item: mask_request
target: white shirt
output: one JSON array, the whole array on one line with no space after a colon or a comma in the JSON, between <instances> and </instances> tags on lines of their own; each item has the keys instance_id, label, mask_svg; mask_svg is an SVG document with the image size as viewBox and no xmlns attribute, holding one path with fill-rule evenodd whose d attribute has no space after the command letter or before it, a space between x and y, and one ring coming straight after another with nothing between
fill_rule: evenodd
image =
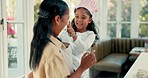
<instances>
[{"instance_id":1,"label":"white shirt","mask_svg":"<svg viewBox=\"0 0 148 78\"><path fill-rule=\"evenodd\" d=\"M70 44L72 51L73 66L75 70L79 67L81 60L81 58L86 51L88 51L89 48L90 50L90 48L93 43L95 39L95 35L93 31L87 31L82 33L78 32L76 32L77 38L73 43L73 38L69 36L68 32L66 30L62 30L64 31L58 36L61 40L63 42L65 42L70 43Z\"/></svg>"}]
</instances>

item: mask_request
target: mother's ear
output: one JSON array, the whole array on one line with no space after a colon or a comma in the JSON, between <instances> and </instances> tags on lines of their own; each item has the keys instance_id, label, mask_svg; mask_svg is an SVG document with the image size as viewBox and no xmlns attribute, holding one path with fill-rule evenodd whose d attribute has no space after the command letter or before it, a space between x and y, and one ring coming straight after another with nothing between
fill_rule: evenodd
<instances>
[{"instance_id":1,"label":"mother's ear","mask_svg":"<svg viewBox=\"0 0 148 78\"><path fill-rule=\"evenodd\" d=\"M56 16L55 17L55 22L58 26L60 22L60 16L58 15Z\"/></svg>"}]
</instances>

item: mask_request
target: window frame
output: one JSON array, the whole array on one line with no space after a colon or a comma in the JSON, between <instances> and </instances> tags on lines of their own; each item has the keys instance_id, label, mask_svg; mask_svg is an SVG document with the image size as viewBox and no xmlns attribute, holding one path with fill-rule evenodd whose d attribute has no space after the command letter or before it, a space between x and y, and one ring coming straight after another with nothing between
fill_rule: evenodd
<instances>
[{"instance_id":1,"label":"window frame","mask_svg":"<svg viewBox=\"0 0 148 78\"><path fill-rule=\"evenodd\" d=\"M122 16L121 17L122 7L122 0L116 0L117 4L117 15L116 19L118 20L114 21L107 21L107 16L108 18L107 13L108 15L107 8L107 1L109 0L100 0L100 5L101 3L99 11L100 13L100 18L101 16L100 21L100 28L99 26L100 32L99 31L100 37L100 39L109 38L110 38L107 33L108 30L106 29L108 28L107 25L109 23L114 23L118 24L116 26L116 38L122 38L121 36L121 32L122 24L126 24L125 23L129 24L129 23L131 24L130 29L131 27L130 32L130 38L140 38L139 35L139 28L140 24L147 24L148 22L142 22L138 20L140 20L139 17L140 13L139 15L140 11L140 1L138 0L131 0L131 21L123 21L121 20Z\"/></svg>"},{"instance_id":2,"label":"window frame","mask_svg":"<svg viewBox=\"0 0 148 78\"><path fill-rule=\"evenodd\" d=\"M19 1L23 4L18 4L18 6L22 6L23 10L23 13L21 13L23 17L19 17L24 19L22 20L24 21L7 21L5 17L6 17L6 0L0 0L0 6L1 4L0 8L1 12L0 15L0 19L3 18L4 20L4 24L0 26L0 60L1 58L0 65L0 78L8 78L8 49L7 34L7 22L17 24L22 24L24 25L23 29L24 27L23 32L24 30L23 34L24 36L23 45L24 55L22 56L24 56L23 60L24 66L24 71L23 69L24 74L27 74L30 70L29 66L30 50L30 44L32 39L33 33L32 33L34 22L34 7L33 3L34 4L33 0L17 0Z\"/></svg>"}]
</instances>

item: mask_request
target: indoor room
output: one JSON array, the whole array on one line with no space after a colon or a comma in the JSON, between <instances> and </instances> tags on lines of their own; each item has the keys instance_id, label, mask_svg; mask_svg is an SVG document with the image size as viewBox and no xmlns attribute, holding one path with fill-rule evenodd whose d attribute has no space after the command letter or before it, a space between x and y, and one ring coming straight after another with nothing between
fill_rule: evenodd
<instances>
[{"instance_id":1,"label":"indoor room","mask_svg":"<svg viewBox=\"0 0 148 78\"><path fill-rule=\"evenodd\" d=\"M64 26L55 38L59 40L67 48L72 44L74 44L77 39L81 37L83 38L82 41L88 41L83 43L87 45L88 49L83 51L84 48L81 46L81 42L76 42L80 44L77 48L73 49L76 51L80 49L81 50L84 52L88 52L88 54L94 55L96 62L87 69L89 73L85 73L85 77L79 77L82 78L148 78L148 62L145 61L148 60L148 0L58 0L60 1L64 1L68 7L69 14L67 19L70 23L63 25L66 22L58 22L58 17L56 21L55 19L56 24L60 24ZM41 3L45 0L0 0L0 60L1 58L0 65L0 78L29 78L27 77L30 73L35 75L34 70L30 68L30 61L31 53L35 50L31 48L34 37L36 35L34 27L38 22L40 17L46 19L46 13L42 15L43 14L39 13L43 11L40 8ZM78 29L71 28L75 31L74 35L68 32L68 27L74 24L77 17L77 20L79 16L77 13L78 7L82 7L89 12L89 14L85 11L86 15L91 15L89 24L93 21L95 28L93 33L95 36L91 37L87 40L84 40L88 37L85 35L80 36L81 32L77 33ZM72 39L74 43L68 42L68 44L64 43L68 40L66 36L61 34L66 31ZM72 59L72 62L75 62L75 57L68 56ZM85 14L81 17L84 21L85 18L83 18ZM73 72L78 69L75 67ZM60 15L59 17L60 21L62 17ZM92 41L91 45L87 44ZM81 55L80 60L81 61L82 56ZM35 46L38 42L34 44ZM65 63L70 63L69 61ZM39 32L37 29L37 33ZM40 34L43 35L45 34ZM63 36L63 41L62 39ZM50 43L50 38L49 41ZM81 65L76 65L79 66Z\"/></svg>"}]
</instances>

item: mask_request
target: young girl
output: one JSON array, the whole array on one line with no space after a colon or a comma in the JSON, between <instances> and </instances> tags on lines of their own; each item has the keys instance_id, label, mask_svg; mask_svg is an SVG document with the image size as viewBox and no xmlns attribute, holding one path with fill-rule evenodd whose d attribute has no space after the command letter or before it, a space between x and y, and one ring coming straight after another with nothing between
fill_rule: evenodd
<instances>
[{"instance_id":1,"label":"young girl","mask_svg":"<svg viewBox=\"0 0 148 78\"><path fill-rule=\"evenodd\" d=\"M83 0L81 0L81 1L78 7L75 9L74 14L75 12L75 17L72 22L72 26L70 25L67 26L67 30L60 34L59 37L60 38L62 42L71 44L68 46L72 47L73 65L74 69L76 70L80 64L81 58L84 53L90 49L90 48L97 39L98 41L98 38L96 28L94 23L92 19L92 14L93 12L88 5L86 7ZM87 71L85 71L81 77L83 78L87 78L89 73L88 69ZM85 0L86 2L90 0Z\"/></svg>"}]
</instances>

